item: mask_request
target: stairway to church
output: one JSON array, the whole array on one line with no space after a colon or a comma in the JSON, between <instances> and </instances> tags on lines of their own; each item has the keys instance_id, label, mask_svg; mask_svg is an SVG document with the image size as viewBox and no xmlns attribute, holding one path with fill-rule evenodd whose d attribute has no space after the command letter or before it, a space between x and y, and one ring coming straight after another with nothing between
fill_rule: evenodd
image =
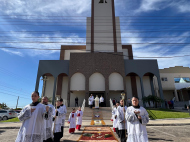
<instances>
[{"instance_id":1,"label":"stairway to church","mask_svg":"<svg viewBox=\"0 0 190 142\"><path fill-rule=\"evenodd\" d=\"M103 119L106 120L111 120L111 108L109 107L102 107L99 109L102 113ZM83 120L92 120L93 111L94 110L88 107L85 107L84 109L83 116ZM67 120L71 111L72 113L72 108L75 108L73 107L67 107L67 111L66 118ZM75 107L76 110L79 108Z\"/></svg>"}]
</instances>

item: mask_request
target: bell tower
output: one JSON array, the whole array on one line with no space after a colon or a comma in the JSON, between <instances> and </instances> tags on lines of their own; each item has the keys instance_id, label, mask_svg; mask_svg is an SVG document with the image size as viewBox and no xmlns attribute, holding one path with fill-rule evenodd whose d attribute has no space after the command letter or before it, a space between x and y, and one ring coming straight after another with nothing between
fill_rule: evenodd
<instances>
[{"instance_id":1,"label":"bell tower","mask_svg":"<svg viewBox=\"0 0 190 142\"><path fill-rule=\"evenodd\" d=\"M87 17L87 31L86 38L87 36L86 42L87 48L85 48L89 51L94 52L98 51L103 52L122 52L121 40L120 25L119 17L115 17L115 11L114 0L92 0L91 15L91 17Z\"/></svg>"}]
</instances>

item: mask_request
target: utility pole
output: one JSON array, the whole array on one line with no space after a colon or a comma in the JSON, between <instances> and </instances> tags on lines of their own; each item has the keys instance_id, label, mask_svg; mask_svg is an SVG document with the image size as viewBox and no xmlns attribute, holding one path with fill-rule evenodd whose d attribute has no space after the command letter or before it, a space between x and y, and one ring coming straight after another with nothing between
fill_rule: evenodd
<instances>
[{"instance_id":1,"label":"utility pole","mask_svg":"<svg viewBox=\"0 0 190 142\"><path fill-rule=\"evenodd\" d=\"M18 96L16 108L17 109L19 98L19 96Z\"/></svg>"}]
</instances>

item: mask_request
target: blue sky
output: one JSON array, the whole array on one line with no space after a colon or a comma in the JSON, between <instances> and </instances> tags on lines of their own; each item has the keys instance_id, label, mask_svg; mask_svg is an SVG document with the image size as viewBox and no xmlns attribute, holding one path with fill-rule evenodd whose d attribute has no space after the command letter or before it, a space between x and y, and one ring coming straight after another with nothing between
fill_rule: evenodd
<instances>
[{"instance_id":1,"label":"blue sky","mask_svg":"<svg viewBox=\"0 0 190 142\"><path fill-rule=\"evenodd\" d=\"M30 50L28 49L22 50L6 48L1 47L35 48L44 49L59 49L64 44L72 44L85 43L86 29L86 21L85 19L91 15L91 0L54 0L52 3L52 0L31 0L0 0L0 102L6 102L9 107L15 107L17 96L20 96L18 107L22 107L31 102L30 97L31 92L34 90L39 60L59 60L59 51L53 50ZM134 55L136 59L140 59L141 57L149 59L158 59L159 68L164 68L176 66L181 66L190 67L189 47L190 39L190 15L190 0L115 0L115 4L116 16L120 16L122 39L122 43L125 44L134 43L133 46ZM34 43L35 42L63 42L61 43L48 43L50 44ZM144 44L146 43L168 43L166 44ZM174 56L183 56L185 57L164 58L167 57L172 57ZM169 43L179 43L177 44L167 44Z\"/></svg>"}]
</instances>

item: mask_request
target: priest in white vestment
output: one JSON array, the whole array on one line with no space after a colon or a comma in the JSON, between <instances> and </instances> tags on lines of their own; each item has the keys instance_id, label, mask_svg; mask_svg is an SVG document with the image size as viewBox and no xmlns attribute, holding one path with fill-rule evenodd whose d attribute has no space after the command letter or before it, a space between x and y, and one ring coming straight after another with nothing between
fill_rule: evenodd
<instances>
[{"instance_id":1,"label":"priest in white vestment","mask_svg":"<svg viewBox=\"0 0 190 142\"><path fill-rule=\"evenodd\" d=\"M128 131L128 137L127 142L148 142L148 137L146 129L146 125L149 121L149 116L145 108L140 106L139 105L139 101L138 97L133 97L132 100L132 106L128 107L127 112L126 110L126 115Z\"/></svg>"},{"instance_id":2,"label":"priest in white vestment","mask_svg":"<svg viewBox=\"0 0 190 142\"><path fill-rule=\"evenodd\" d=\"M104 105L104 99L102 95L100 98L100 107L103 107Z\"/></svg>"},{"instance_id":3,"label":"priest in white vestment","mask_svg":"<svg viewBox=\"0 0 190 142\"><path fill-rule=\"evenodd\" d=\"M74 110L70 113L68 121L69 125L70 123L69 128L69 133L73 134L75 132L76 124L76 120L77 114L75 112L75 108L71 109Z\"/></svg>"},{"instance_id":4,"label":"priest in white vestment","mask_svg":"<svg viewBox=\"0 0 190 142\"><path fill-rule=\"evenodd\" d=\"M62 118L64 114L64 113L60 105L60 100L58 100L57 102L56 100L56 105L54 117L54 121L52 129L53 129L54 137L54 142L59 142L62 137L61 124L62 126Z\"/></svg>"},{"instance_id":5,"label":"priest in white vestment","mask_svg":"<svg viewBox=\"0 0 190 142\"><path fill-rule=\"evenodd\" d=\"M44 121L44 119L48 119L49 107L39 103L38 101L39 97L39 93L36 91L34 92L33 92L31 96L32 100L32 103L24 107L20 113L20 114L18 117L20 121L23 121L22 126L21 126L19 131L15 142L43 142Z\"/></svg>"},{"instance_id":6,"label":"priest in white vestment","mask_svg":"<svg viewBox=\"0 0 190 142\"><path fill-rule=\"evenodd\" d=\"M61 107L64 114L63 114L61 127L62 137L63 137L64 130L65 122L67 111L66 107L63 103L63 99L61 97L60 102L60 107Z\"/></svg>"},{"instance_id":7,"label":"priest in white vestment","mask_svg":"<svg viewBox=\"0 0 190 142\"><path fill-rule=\"evenodd\" d=\"M90 108L92 108L93 102L94 100L92 96L90 96L89 99L88 98Z\"/></svg>"},{"instance_id":8,"label":"priest in white vestment","mask_svg":"<svg viewBox=\"0 0 190 142\"><path fill-rule=\"evenodd\" d=\"M54 112L55 110L53 105L49 104L48 103L48 97L44 96L42 99L42 104L43 104L47 106L49 106L49 111L48 115L49 113L49 117L48 119L44 119L44 130L45 128L44 133L44 135L43 142L53 142L53 133L52 128L53 120L52 122L53 116L53 114L56 112Z\"/></svg>"},{"instance_id":9,"label":"priest in white vestment","mask_svg":"<svg viewBox=\"0 0 190 142\"><path fill-rule=\"evenodd\" d=\"M83 112L81 109L81 108L80 106L76 112L77 116L76 127L77 130L80 130L82 124L82 120Z\"/></svg>"},{"instance_id":10,"label":"priest in white vestment","mask_svg":"<svg viewBox=\"0 0 190 142\"><path fill-rule=\"evenodd\" d=\"M125 107L124 104L123 100L120 100L120 106L118 106L117 111L117 116L118 120L117 123L118 127L118 131L120 139L121 142L126 142L126 136L127 124L125 116L125 113L127 109L126 105Z\"/></svg>"},{"instance_id":11,"label":"priest in white vestment","mask_svg":"<svg viewBox=\"0 0 190 142\"><path fill-rule=\"evenodd\" d=\"M98 108L99 110L99 99L98 95L96 95L95 102L95 108Z\"/></svg>"}]
</instances>

